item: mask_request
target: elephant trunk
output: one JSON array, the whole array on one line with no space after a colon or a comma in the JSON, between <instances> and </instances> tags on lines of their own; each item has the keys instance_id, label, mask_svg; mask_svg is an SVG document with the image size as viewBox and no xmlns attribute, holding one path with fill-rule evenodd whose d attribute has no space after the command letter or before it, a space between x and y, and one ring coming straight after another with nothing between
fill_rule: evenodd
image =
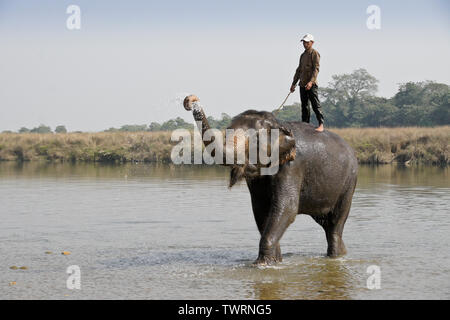
<instances>
[{"instance_id":1,"label":"elephant trunk","mask_svg":"<svg viewBox=\"0 0 450 320\"><path fill-rule=\"evenodd\" d=\"M207 118L202 108L199 103L199 98L194 95L190 95L185 97L183 104L184 108L188 111L192 111L194 119L196 122L198 128L201 133L202 138L206 131L210 129L210 126L207 120ZM202 140L205 146L206 147L214 141L214 137L209 141L204 141ZM215 155L215 150L212 150L211 155L213 158Z\"/></svg>"},{"instance_id":2,"label":"elephant trunk","mask_svg":"<svg viewBox=\"0 0 450 320\"><path fill-rule=\"evenodd\" d=\"M204 134L210 127L205 114L202 108L199 103L199 99L197 96L193 95L188 95L190 96L185 97L183 104L184 108L188 111L192 111L193 112L193 116L197 124L199 129L203 136Z\"/></svg>"}]
</instances>

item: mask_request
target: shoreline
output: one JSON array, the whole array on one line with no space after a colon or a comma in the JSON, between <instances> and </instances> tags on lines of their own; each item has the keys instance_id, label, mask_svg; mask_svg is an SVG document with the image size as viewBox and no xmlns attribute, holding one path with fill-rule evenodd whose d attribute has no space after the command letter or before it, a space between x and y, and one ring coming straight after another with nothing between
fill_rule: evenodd
<instances>
[{"instance_id":1,"label":"shoreline","mask_svg":"<svg viewBox=\"0 0 450 320\"><path fill-rule=\"evenodd\" d=\"M170 155L172 147L178 143L170 141L171 132L103 132L89 133L57 133L49 134L27 133L0 133L0 161L10 161L23 162L28 161L63 162L84 162L117 163L135 162L150 163L171 163ZM354 149L359 164L396 164L411 165L416 164L445 166L450 164L450 126L434 127L373 128L334 128L328 129L343 138Z\"/></svg>"}]
</instances>

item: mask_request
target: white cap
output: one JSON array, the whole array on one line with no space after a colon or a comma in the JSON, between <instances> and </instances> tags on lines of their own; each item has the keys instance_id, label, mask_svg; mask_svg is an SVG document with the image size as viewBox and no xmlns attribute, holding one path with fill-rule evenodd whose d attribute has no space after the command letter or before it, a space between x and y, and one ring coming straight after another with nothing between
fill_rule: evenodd
<instances>
[{"instance_id":1,"label":"white cap","mask_svg":"<svg viewBox=\"0 0 450 320\"><path fill-rule=\"evenodd\" d=\"M314 39L313 35L309 34L306 34L301 40L302 41L307 41L305 42L314 41Z\"/></svg>"}]
</instances>

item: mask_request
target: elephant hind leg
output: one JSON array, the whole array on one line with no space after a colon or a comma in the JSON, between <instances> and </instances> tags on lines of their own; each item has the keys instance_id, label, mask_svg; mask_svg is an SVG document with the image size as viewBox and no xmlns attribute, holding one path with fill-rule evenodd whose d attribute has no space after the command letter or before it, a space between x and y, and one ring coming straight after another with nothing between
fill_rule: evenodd
<instances>
[{"instance_id":1,"label":"elephant hind leg","mask_svg":"<svg viewBox=\"0 0 450 320\"><path fill-rule=\"evenodd\" d=\"M338 257L346 254L347 252L344 242L342 238L342 231L336 231L332 229L326 233L327 235L328 248L327 249L327 256L330 257Z\"/></svg>"},{"instance_id":2,"label":"elephant hind leg","mask_svg":"<svg viewBox=\"0 0 450 320\"><path fill-rule=\"evenodd\" d=\"M342 196L335 209L326 216L322 217L314 217L317 223L319 223L323 228L325 232L328 245L327 252L327 256L332 257L336 257L341 256L346 254L347 252L342 236L345 223L349 214L356 181Z\"/></svg>"},{"instance_id":3,"label":"elephant hind leg","mask_svg":"<svg viewBox=\"0 0 450 320\"><path fill-rule=\"evenodd\" d=\"M346 248L344 243L342 239L343 227L345 222L345 218L341 219L338 219L338 221L332 221L335 220L330 217L335 214L335 210L334 212L330 212L327 216L323 217L313 217L316 222L323 227L325 232L328 245L327 252L327 256L332 257L336 257L341 256L346 254Z\"/></svg>"}]
</instances>

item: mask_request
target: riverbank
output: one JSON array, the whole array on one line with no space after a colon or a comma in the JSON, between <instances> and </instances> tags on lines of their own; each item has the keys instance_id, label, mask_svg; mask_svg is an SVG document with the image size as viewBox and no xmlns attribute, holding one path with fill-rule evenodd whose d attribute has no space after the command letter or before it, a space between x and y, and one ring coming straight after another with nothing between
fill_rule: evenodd
<instances>
[{"instance_id":1,"label":"riverbank","mask_svg":"<svg viewBox=\"0 0 450 320\"><path fill-rule=\"evenodd\" d=\"M175 143L170 142L171 132L99 132L97 133L64 133L54 134L20 133L0 133L0 161L33 161L80 162L130 162L134 161L143 162L171 163L170 155L172 147ZM329 129L344 138L354 149L359 162L365 164L384 164L391 163L441 165L450 165L450 125L431 128L408 127L404 128L357 128Z\"/></svg>"}]
</instances>

